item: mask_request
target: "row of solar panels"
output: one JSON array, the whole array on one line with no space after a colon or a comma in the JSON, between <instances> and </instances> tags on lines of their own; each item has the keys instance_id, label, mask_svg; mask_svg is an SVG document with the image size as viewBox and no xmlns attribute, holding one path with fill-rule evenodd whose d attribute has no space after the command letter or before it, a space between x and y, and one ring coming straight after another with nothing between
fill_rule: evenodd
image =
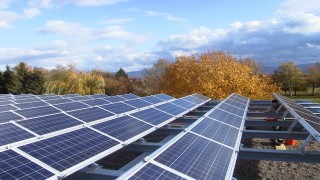
<instances>
[{"instance_id":1,"label":"row of solar panels","mask_svg":"<svg viewBox=\"0 0 320 180\"><path fill-rule=\"evenodd\" d=\"M41 113L41 117L32 118L7 122L0 125L0 154L0 179L41 179L63 177L68 175L84 167L140 138L210 100L210 99L204 96L196 94L177 99L171 97L163 94L159 94L148 98L151 99L160 98L162 102L150 105L143 108L136 108L148 102L140 98L132 100L133 104L127 104L128 101L113 103L96 107L91 107L79 110L53 112L44 110L43 107L32 108L27 110L32 111L37 109L38 113L43 111L52 115ZM16 110L12 112L19 114L22 110ZM53 109L58 110L53 106L44 106ZM32 113L20 114L26 117ZM107 110L105 106L113 107Z\"/></svg>"},{"instance_id":2,"label":"row of solar panels","mask_svg":"<svg viewBox=\"0 0 320 180\"><path fill-rule=\"evenodd\" d=\"M232 179L233 172L237 156L237 152L239 148L245 118L249 103L249 99L235 94L233 94L219 104L213 109L206 113L204 117L200 119L171 141L166 144L163 148L146 158L144 163L138 165L122 175L119 179Z\"/></svg>"},{"instance_id":3,"label":"row of solar panels","mask_svg":"<svg viewBox=\"0 0 320 180\"><path fill-rule=\"evenodd\" d=\"M286 97L279 94L274 94L274 97L279 100L279 101L295 118L301 125L303 125L306 130L320 143L320 117L316 115L306 108L299 104L295 101L291 99Z\"/></svg>"}]
</instances>

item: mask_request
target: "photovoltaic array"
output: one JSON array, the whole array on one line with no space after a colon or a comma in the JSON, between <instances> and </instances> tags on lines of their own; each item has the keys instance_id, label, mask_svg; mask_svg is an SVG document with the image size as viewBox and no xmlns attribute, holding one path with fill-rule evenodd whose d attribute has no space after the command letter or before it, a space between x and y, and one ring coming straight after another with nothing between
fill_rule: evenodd
<instances>
[{"instance_id":1,"label":"photovoltaic array","mask_svg":"<svg viewBox=\"0 0 320 180\"><path fill-rule=\"evenodd\" d=\"M34 95L30 94L18 95L0 95L0 179L46 179L64 177L124 147L124 145L135 141L160 127L165 125L179 117L211 100L201 95L195 94L178 99L172 97L164 94L159 94L141 98L133 94L129 94L114 96L108 96L100 94L87 96L82 96L74 94L59 96L51 94L49 95ZM169 107L177 109L173 112Z\"/></svg>"},{"instance_id":2,"label":"photovoltaic array","mask_svg":"<svg viewBox=\"0 0 320 180\"><path fill-rule=\"evenodd\" d=\"M274 97L279 100L279 101L295 118L316 140L320 143L320 117L314 114L309 110L305 108L301 105L299 104L295 101L291 99L286 97L279 94L274 94Z\"/></svg>"},{"instance_id":3,"label":"photovoltaic array","mask_svg":"<svg viewBox=\"0 0 320 180\"><path fill-rule=\"evenodd\" d=\"M133 168L119 178L138 179L144 179L151 176L151 179L206 179L232 179L233 172L237 156L237 152L239 148L241 137L249 101L249 99L236 94L232 94L204 116L189 127L177 137L170 141L161 149L152 154L143 165L139 165ZM193 102L198 101L194 96L179 99L171 102L180 105L187 106L185 100L195 99Z\"/></svg>"}]
</instances>

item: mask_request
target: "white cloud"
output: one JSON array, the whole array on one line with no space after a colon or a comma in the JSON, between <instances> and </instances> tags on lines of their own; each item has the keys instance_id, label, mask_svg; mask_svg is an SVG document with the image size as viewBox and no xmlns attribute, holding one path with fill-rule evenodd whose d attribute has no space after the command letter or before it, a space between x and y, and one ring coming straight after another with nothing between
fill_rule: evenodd
<instances>
[{"instance_id":1,"label":"white cloud","mask_svg":"<svg viewBox=\"0 0 320 180\"><path fill-rule=\"evenodd\" d=\"M48 21L45 25L40 31L40 32L45 33L50 33L68 36L75 37L81 39L85 39L90 38L92 29L83 26L77 23L72 22L68 22L61 20L51 20L53 21Z\"/></svg>"},{"instance_id":2,"label":"white cloud","mask_svg":"<svg viewBox=\"0 0 320 180\"><path fill-rule=\"evenodd\" d=\"M26 18L30 18L30 19L35 17L41 14L41 12L38 8L34 7L31 8L25 9L24 10L24 15Z\"/></svg>"},{"instance_id":3,"label":"white cloud","mask_svg":"<svg viewBox=\"0 0 320 180\"><path fill-rule=\"evenodd\" d=\"M96 6L111 5L126 1L127 0L64 0L69 3L73 3L81 6Z\"/></svg>"},{"instance_id":4,"label":"white cloud","mask_svg":"<svg viewBox=\"0 0 320 180\"><path fill-rule=\"evenodd\" d=\"M10 6L11 2L15 1L13 0L1 0L0 3L0 9L6 9Z\"/></svg>"},{"instance_id":5,"label":"white cloud","mask_svg":"<svg viewBox=\"0 0 320 180\"><path fill-rule=\"evenodd\" d=\"M168 13L164 12L147 11L146 11L144 12L149 16L153 16L166 18L164 19L168 21L182 22L186 22L186 19L174 16Z\"/></svg>"},{"instance_id":6,"label":"white cloud","mask_svg":"<svg viewBox=\"0 0 320 180\"><path fill-rule=\"evenodd\" d=\"M23 17L19 14L14 12L6 11L0 11L0 28L9 28L11 25L11 23L17 20L22 18Z\"/></svg>"}]
</instances>

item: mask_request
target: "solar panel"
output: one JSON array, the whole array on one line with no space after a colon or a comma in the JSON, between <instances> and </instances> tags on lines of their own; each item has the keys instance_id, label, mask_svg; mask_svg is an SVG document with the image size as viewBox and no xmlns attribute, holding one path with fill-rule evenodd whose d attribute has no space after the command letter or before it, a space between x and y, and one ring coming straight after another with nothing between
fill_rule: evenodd
<instances>
[{"instance_id":1,"label":"solar panel","mask_svg":"<svg viewBox=\"0 0 320 180\"><path fill-rule=\"evenodd\" d=\"M0 108L0 112L2 112L12 110L16 110L17 108L11 105L1 105Z\"/></svg>"},{"instance_id":2,"label":"solar panel","mask_svg":"<svg viewBox=\"0 0 320 180\"><path fill-rule=\"evenodd\" d=\"M191 96L204 100L205 101L210 100L210 98L206 96L199 94L194 94Z\"/></svg>"},{"instance_id":3,"label":"solar panel","mask_svg":"<svg viewBox=\"0 0 320 180\"><path fill-rule=\"evenodd\" d=\"M232 106L238 107L242 109L245 109L247 105L248 104L237 101L233 99L229 99L224 102L230 105L234 105Z\"/></svg>"},{"instance_id":4,"label":"solar panel","mask_svg":"<svg viewBox=\"0 0 320 180\"><path fill-rule=\"evenodd\" d=\"M8 124L0 124L0 146L1 146L24 140L30 138L35 137L34 135L15 125L10 123L6 123Z\"/></svg>"},{"instance_id":5,"label":"solar panel","mask_svg":"<svg viewBox=\"0 0 320 180\"><path fill-rule=\"evenodd\" d=\"M104 94L94 94L92 95L87 95L90 97L95 99L98 98L103 98L108 96Z\"/></svg>"},{"instance_id":6,"label":"solar panel","mask_svg":"<svg viewBox=\"0 0 320 180\"><path fill-rule=\"evenodd\" d=\"M187 96L187 97L180 98L182 99L190 102L196 104L202 104L200 103L204 102L204 100L191 96Z\"/></svg>"},{"instance_id":7,"label":"solar panel","mask_svg":"<svg viewBox=\"0 0 320 180\"><path fill-rule=\"evenodd\" d=\"M139 96L132 94L123 94L125 95L121 95L119 96L128 100L136 99L140 97Z\"/></svg>"},{"instance_id":8,"label":"solar panel","mask_svg":"<svg viewBox=\"0 0 320 180\"><path fill-rule=\"evenodd\" d=\"M320 117L314 114L310 111L304 108L304 107L293 100L290 99L284 96L278 94L274 94L274 95L285 108L298 120L300 124L302 124L307 131L319 142L320 142L320 137L317 135L320 134Z\"/></svg>"},{"instance_id":9,"label":"solar panel","mask_svg":"<svg viewBox=\"0 0 320 180\"><path fill-rule=\"evenodd\" d=\"M103 99L113 103L123 101L127 100L126 99L119 96L110 96L103 98Z\"/></svg>"},{"instance_id":10,"label":"solar panel","mask_svg":"<svg viewBox=\"0 0 320 180\"><path fill-rule=\"evenodd\" d=\"M154 160L158 162L171 168L187 175L193 178L198 179L225 179L225 175L227 172L232 155L233 150L231 149L206 139L190 133L188 133L180 139L157 157Z\"/></svg>"},{"instance_id":11,"label":"solar panel","mask_svg":"<svg viewBox=\"0 0 320 180\"><path fill-rule=\"evenodd\" d=\"M27 118L42 116L47 115L59 113L59 112L61 112L53 107L49 106L45 106L43 107L38 107L29 109L17 110L15 112Z\"/></svg>"},{"instance_id":12,"label":"solar panel","mask_svg":"<svg viewBox=\"0 0 320 180\"><path fill-rule=\"evenodd\" d=\"M76 94L68 94L64 95L60 95L63 97L69 98L70 97L80 97L82 95Z\"/></svg>"},{"instance_id":13,"label":"solar panel","mask_svg":"<svg viewBox=\"0 0 320 180\"><path fill-rule=\"evenodd\" d=\"M61 104L65 103L74 102L72 100L64 98L60 98L62 99L47 100L46 102L52 105Z\"/></svg>"},{"instance_id":14,"label":"solar panel","mask_svg":"<svg viewBox=\"0 0 320 180\"><path fill-rule=\"evenodd\" d=\"M137 108L141 108L152 105L152 104L146 101L139 99L135 99L131 100L128 100L123 102Z\"/></svg>"},{"instance_id":15,"label":"solar panel","mask_svg":"<svg viewBox=\"0 0 320 180\"><path fill-rule=\"evenodd\" d=\"M74 101L79 101L92 100L92 98L87 96L76 96L72 97L67 97L70 99Z\"/></svg>"},{"instance_id":16,"label":"solar panel","mask_svg":"<svg viewBox=\"0 0 320 180\"><path fill-rule=\"evenodd\" d=\"M175 99L173 97L165 94L157 94L152 96L156 96L154 97L159 98L167 101L170 100Z\"/></svg>"},{"instance_id":17,"label":"solar panel","mask_svg":"<svg viewBox=\"0 0 320 180\"><path fill-rule=\"evenodd\" d=\"M153 96L148 96L146 97L140 98L143 100L149 102L153 104L155 104L160 103L165 101L162 99L157 98Z\"/></svg>"},{"instance_id":18,"label":"solar panel","mask_svg":"<svg viewBox=\"0 0 320 180\"><path fill-rule=\"evenodd\" d=\"M218 120L221 122L223 122L227 124L231 125L235 127L240 128L242 121L242 117L232 114L229 112L224 111L219 109L217 109L216 108L215 113L208 114L210 115L207 116L213 119Z\"/></svg>"},{"instance_id":19,"label":"solar panel","mask_svg":"<svg viewBox=\"0 0 320 180\"><path fill-rule=\"evenodd\" d=\"M0 105L5 105L14 104L14 102L10 100L6 100L4 101L0 101Z\"/></svg>"},{"instance_id":20,"label":"solar panel","mask_svg":"<svg viewBox=\"0 0 320 180\"><path fill-rule=\"evenodd\" d=\"M236 142L238 136L239 130L240 129L237 129L228 125L222 123L209 118L206 118L203 120L198 124L190 131L200 134L208 138L219 142L227 145L231 147L233 147Z\"/></svg>"},{"instance_id":21,"label":"solar panel","mask_svg":"<svg viewBox=\"0 0 320 180\"><path fill-rule=\"evenodd\" d=\"M63 171L79 163L99 154L120 143L92 130L87 128L83 128L78 130L67 133L50 138L42 140L29 144L19 147L18 148L41 161L49 165L55 169L61 171Z\"/></svg>"},{"instance_id":22,"label":"solar panel","mask_svg":"<svg viewBox=\"0 0 320 180\"><path fill-rule=\"evenodd\" d=\"M94 99L90 100L82 101L84 103L91 106L96 106L103 105L111 103L107 101L102 99Z\"/></svg>"},{"instance_id":23,"label":"solar panel","mask_svg":"<svg viewBox=\"0 0 320 180\"><path fill-rule=\"evenodd\" d=\"M120 140L125 141L149 129L154 127L150 125L140 121L132 117L128 116L124 116L118 118L94 125L92 127L112 136Z\"/></svg>"},{"instance_id":24,"label":"solar panel","mask_svg":"<svg viewBox=\"0 0 320 180\"><path fill-rule=\"evenodd\" d=\"M170 115L166 113L165 113L153 108L149 108L151 109L148 109L131 114L131 116L135 117L144 121L150 123L154 125L158 125L174 117Z\"/></svg>"},{"instance_id":25,"label":"solar panel","mask_svg":"<svg viewBox=\"0 0 320 180\"><path fill-rule=\"evenodd\" d=\"M0 123L4 123L8 122L12 120L18 120L23 119L23 118L16 114L12 112L0 112Z\"/></svg>"},{"instance_id":26,"label":"solar panel","mask_svg":"<svg viewBox=\"0 0 320 180\"><path fill-rule=\"evenodd\" d=\"M177 180L181 180L185 179L175 174L160 167L150 163L149 163L146 165L131 177L128 179L133 180L150 179L158 179L156 178L163 179Z\"/></svg>"},{"instance_id":27,"label":"solar panel","mask_svg":"<svg viewBox=\"0 0 320 180\"><path fill-rule=\"evenodd\" d=\"M155 108L168 113L173 115L176 116L182 113L183 111L184 113L187 109L181 107L173 104L171 103L167 103L160 105L155 107Z\"/></svg>"},{"instance_id":28,"label":"solar panel","mask_svg":"<svg viewBox=\"0 0 320 180\"><path fill-rule=\"evenodd\" d=\"M24 103L37 102L41 102L41 100L37 98L33 98L31 99L17 99L13 101L16 103Z\"/></svg>"},{"instance_id":29,"label":"solar panel","mask_svg":"<svg viewBox=\"0 0 320 180\"><path fill-rule=\"evenodd\" d=\"M55 100L63 98L53 94L46 94L44 95L38 95L37 97L43 100Z\"/></svg>"},{"instance_id":30,"label":"solar panel","mask_svg":"<svg viewBox=\"0 0 320 180\"><path fill-rule=\"evenodd\" d=\"M91 107L93 108L89 108L75 111L72 111L67 113L77 118L86 122L90 122L102 119L113 116L114 114L112 113L97 107Z\"/></svg>"},{"instance_id":31,"label":"solar panel","mask_svg":"<svg viewBox=\"0 0 320 180\"><path fill-rule=\"evenodd\" d=\"M64 114L56 114L54 115L44 116L42 117L29 119L16 122L19 124L40 135L46 134L49 133L68 128L74 126L82 124L81 122L71 117Z\"/></svg>"},{"instance_id":32,"label":"solar panel","mask_svg":"<svg viewBox=\"0 0 320 180\"><path fill-rule=\"evenodd\" d=\"M0 152L0 179L4 180L15 179L46 179L52 177L54 174L51 172L38 165L17 153L12 150L5 150L7 151Z\"/></svg>"},{"instance_id":33,"label":"solar panel","mask_svg":"<svg viewBox=\"0 0 320 180\"><path fill-rule=\"evenodd\" d=\"M182 99L178 99L170 102L172 103L182 107L189 109L196 107L196 105L195 104Z\"/></svg>"},{"instance_id":34,"label":"solar panel","mask_svg":"<svg viewBox=\"0 0 320 180\"><path fill-rule=\"evenodd\" d=\"M233 114L237 115L241 117L244 115L244 109L241 109L231 105L224 103L222 104L217 108L224 110L225 110Z\"/></svg>"},{"instance_id":35,"label":"solar panel","mask_svg":"<svg viewBox=\"0 0 320 180\"><path fill-rule=\"evenodd\" d=\"M117 102L119 103L114 103L106 105L105 105L99 107L102 108L114 113L115 114L120 114L130 111L135 110L135 108L129 105L125 104L122 102Z\"/></svg>"},{"instance_id":36,"label":"solar panel","mask_svg":"<svg viewBox=\"0 0 320 180\"><path fill-rule=\"evenodd\" d=\"M87 105L83 103L79 102L70 102L72 103L67 103L54 105L54 107L58 108L59 109L67 112L70 111L82 109L90 107L90 106Z\"/></svg>"},{"instance_id":37,"label":"solar panel","mask_svg":"<svg viewBox=\"0 0 320 180\"><path fill-rule=\"evenodd\" d=\"M40 101L38 102L33 102L23 103L15 104L15 106L21 109L25 109L37 107L45 106L49 105L47 103Z\"/></svg>"}]
</instances>

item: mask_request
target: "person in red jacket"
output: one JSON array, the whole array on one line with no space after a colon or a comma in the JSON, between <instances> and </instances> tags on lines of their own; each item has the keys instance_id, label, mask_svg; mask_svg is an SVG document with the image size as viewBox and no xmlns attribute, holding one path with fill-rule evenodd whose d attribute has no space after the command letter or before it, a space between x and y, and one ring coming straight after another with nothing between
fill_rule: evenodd
<instances>
[{"instance_id":1,"label":"person in red jacket","mask_svg":"<svg viewBox=\"0 0 320 180\"><path fill-rule=\"evenodd\" d=\"M267 108L266 113L270 113L270 116L272 115L273 117L269 117L267 120L277 121L277 120L279 116L278 112L277 111L280 106L280 104L277 99L273 99L271 105ZM274 142L277 145L279 145L283 143L283 139L275 139ZM273 130L276 131L281 131L281 127L279 126L273 126Z\"/></svg>"}]
</instances>

